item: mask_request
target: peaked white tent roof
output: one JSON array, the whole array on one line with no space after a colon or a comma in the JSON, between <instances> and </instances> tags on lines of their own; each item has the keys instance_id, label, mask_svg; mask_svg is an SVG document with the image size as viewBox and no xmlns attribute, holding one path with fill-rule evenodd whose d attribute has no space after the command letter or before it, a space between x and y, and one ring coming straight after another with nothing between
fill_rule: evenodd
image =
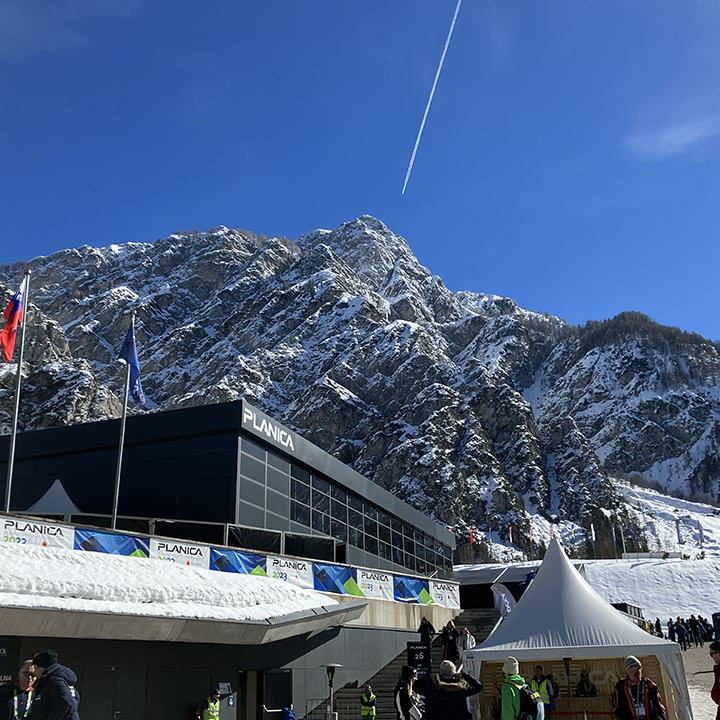
<instances>
[{"instance_id":1,"label":"peaked white tent roof","mask_svg":"<svg viewBox=\"0 0 720 720\"><path fill-rule=\"evenodd\" d=\"M52 485L42 497L25 512L32 513L80 513L79 509L72 501L64 488L60 479L56 479Z\"/></svg>"},{"instance_id":2,"label":"peaked white tent roof","mask_svg":"<svg viewBox=\"0 0 720 720\"><path fill-rule=\"evenodd\" d=\"M571 564L556 539L553 539L537 574L510 615L501 623L485 642L466 653L466 658L477 662L503 659L510 655L520 659L539 659L571 656L575 658L623 657L630 654L657 656L676 688L681 717L691 719L689 697L679 645L647 633L622 615L606 601L588 584Z\"/></svg>"}]
</instances>

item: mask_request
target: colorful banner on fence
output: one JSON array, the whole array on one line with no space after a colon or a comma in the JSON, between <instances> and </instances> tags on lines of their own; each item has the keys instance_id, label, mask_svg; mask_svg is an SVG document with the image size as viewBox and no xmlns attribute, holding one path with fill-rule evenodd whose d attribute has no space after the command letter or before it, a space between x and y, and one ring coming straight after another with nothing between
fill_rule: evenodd
<instances>
[{"instance_id":1,"label":"colorful banner on fence","mask_svg":"<svg viewBox=\"0 0 720 720\"><path fill-rule=\"evenodd\" d=\"M107 531L78 528L56 523L27 520L6 517L2 519L2 543L7 544L19 544L79 550L126 556L154 558L192 567L238 573L273 577L298 587L326 592L378 599L460 608L458 584L404 576L397 576L385 571L363 569L280 556L267 556L226 548L217 548L167 539L147 538Z\"/></svg>"},{"instance_id":2,"label":"colorful banner on fence","mask_svg":"<svg viewBox=\"0 0 720 720\"><path fill-rule=\"evenodd\" d=\"M429 592L428 581L419 578L400 576L394 576L394 599L400 602L404 602L417 603L427 605L435 604Z\"/></svg>"},{"instance_id":3,"label":"colorful banner on fence","mask_svg":"<svg viewBox=\"0 0 720 720\"><path fill-rule=\"evenodd\" d=\"M97 530L92 530L77 528L75 530L74 549L79 550L126 556L148 558L150 552L148 539Z\"/></svg>"},{"instance_id":4,"label":"colorful banner on fence","mask_svg":"<svg viewBox=\"0 0 720 720\"><path fill-rule=\"evenodd\" d=\"M435 604L446 607L459 609L461 608L459 594L459 586L458 584L429 580L429 592L431 597Z\"/></svg>"},{"instance_id":5,"label":"colorful banner on fence","mask_svg":"<svg viewBox=\"0 0 720 720\"><path fill-rule=\"evenodd\" d=\"M363 596L357 584L356 575L356 570L350 567L317 563L313 563L314 585L315 590L340 594L345 594L357 596Z\"/></svg>"},{"instance_id":6,"label":"colorful banner on fence","mask_svg":"<svg viewBox=\"0 0 720 720\"><path fill-rule=\"evenodd\" d=\"M289 583L295 586L308 589L314 589L313 565L311 561L275 556L267 556L267 573L269 577L281 580Z\"/></svg>"},{"instance_id":7,"label":"colorful banner on fence","mask_svg":"<svg viewBox=\"0 0 720 720\"><path fill-rule=\"evenodd\" d=\"M362 595L368 598L387 600L394 600L393 578L392 574L380 571L357 569L357 583Z\"/></svg>"},{"instance_id":8,"label":"colorful banner on fence","mask_svg":"<svg viewBox=\"0 0 720 720\"><path fill-rule=\"evenodd\" d=\"M52 523L25 520L7 517L2 519L2 542L55 548L73 549L75 531L73 527Z\"/></svg>"},{"instance_id":9,"label":"colorful banner on fence","mask_svg":"<svg viewBox=\"0 0 720 720\"><path fill-rule=\"evenodd\" d=\"M266 557L262 555L247 553L229 549L211 548L210 553L210 569L220 571L263 576L267 576L266 567Z\"/></svg>"},{"instance_id":10,"label":"colorful banner on fence","mask_svg":"<svg viewBox=\"0 0 720 720\"><path fill-rule=\"evenodd\" d=\"M206 546L195 545L168 539L159 540L151 537L149 546L150 548L150 558L172 562L182 566L190 566L205 569L209 569L210 561L210 548Z\"/></svg>"}]
</instances>

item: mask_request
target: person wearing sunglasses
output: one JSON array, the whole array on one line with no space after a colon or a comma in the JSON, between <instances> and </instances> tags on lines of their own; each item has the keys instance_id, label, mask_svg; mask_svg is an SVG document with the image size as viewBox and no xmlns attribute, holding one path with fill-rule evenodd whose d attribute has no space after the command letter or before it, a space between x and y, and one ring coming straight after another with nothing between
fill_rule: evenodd
<instances>
[{"instance_id":1,"label":"person wearing sunglasses","mask_svg":"<svg viewBox=\"0 0 720 720\"><path fill-rule=\"evenodd\" d=\"M28 718L30 712L33 696L33 684L35 677L31 669L33 660L25 660L20 667L17 681L0 687L0 720L11 720Z\"/></svg>"},{"instance_id":2,"label":"person wearing sunglasses","mask_svg":"<svg viewBox=\"0 0 720 720\"><path fill-rule=\"evenodd\" d=\"M625 677L616 684L612 697L613 715L618 720L667 720L667 714L660 695L658 686L648 678L644 678L642 672L642 664L636 656L627 656L624 661Z\"/></svg>"}]
</instances>

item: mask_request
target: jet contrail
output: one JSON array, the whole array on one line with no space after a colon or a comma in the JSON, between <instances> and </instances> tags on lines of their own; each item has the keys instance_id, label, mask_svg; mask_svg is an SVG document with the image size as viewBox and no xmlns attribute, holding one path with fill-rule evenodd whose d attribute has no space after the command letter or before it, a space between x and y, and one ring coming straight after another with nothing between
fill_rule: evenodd
<instances>
[{"instance_id":1,"label":"jet contrail","mask_svg":"<svg viewBox=\"0 0 720 720\"><path fill-rule=\"evenodd\" d=\"M457 4L445 45L440 61L425 111L412 154L401 194L404 194L412 169L419 144L424 127L443 65L444 61L454 29L456 20L463 0L458 0Z\"/></svg>"}]
</instances>

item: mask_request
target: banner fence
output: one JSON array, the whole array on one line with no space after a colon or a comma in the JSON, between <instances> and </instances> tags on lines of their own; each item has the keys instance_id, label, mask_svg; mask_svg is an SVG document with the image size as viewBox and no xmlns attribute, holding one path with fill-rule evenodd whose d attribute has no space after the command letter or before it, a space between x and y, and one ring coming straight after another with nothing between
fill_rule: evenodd
<instances>
[{"instance_id":1,"label":"banner fence","mask_svg":"<svg viewBox=\"0 0 720 720\"><path fill-rule=\"evenodd\" d=\"M458 584L400 575L381 570L373 570L280 556L259 554L223 547L214 547L170 539L151 538L103 530L77 527L57 523L5 517L2 521L2 535L0 539L4 545L26 545L154 559L207 570L270 577L302 588L344 595L460 609Z\"/></svg>"}]
</instances>

